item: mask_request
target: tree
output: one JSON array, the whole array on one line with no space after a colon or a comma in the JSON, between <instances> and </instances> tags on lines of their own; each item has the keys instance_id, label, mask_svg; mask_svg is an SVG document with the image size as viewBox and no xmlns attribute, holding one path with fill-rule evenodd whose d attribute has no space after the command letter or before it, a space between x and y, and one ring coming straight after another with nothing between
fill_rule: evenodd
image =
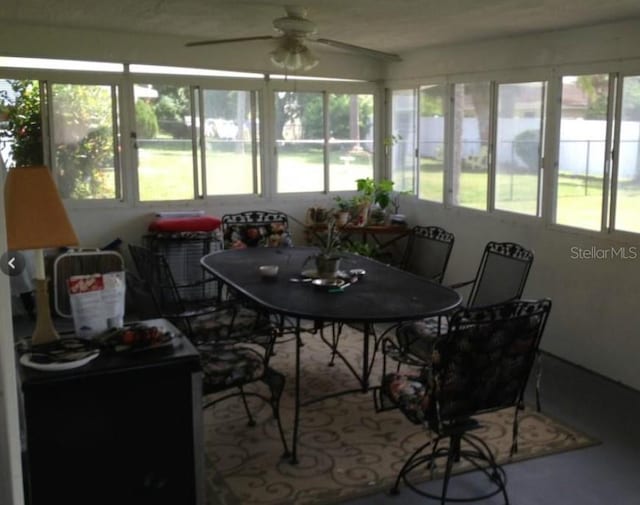
<instances>
[{"instance_id":1,"label":"tree","mask_svg":"<svg viewBox=\"0 0 640 505\"><path fill-rule=\"evenodd\" d=\"M57 172L57 183L62 196L68 198L115 197L113 185L104 180L103 168L113 167L113 153L111 91L109 86L54 84L52 90L53 113L51 118L53 135L52 144ZM38 81L28 80L10 80L14 96L11 101L6 92L0 97L9 119L8 124L12 155L15 166L40 165L44 163L39 85Z\"/></svg>"},{"instance_id":2,"label":"tree","mask_svg":"<svg viewBox=\"0 0 640 505\"><path fill-rule=\"evenodd\" d=\"M115 187L104 179L104 170L114 166L114 150L112 134L112 103L110 86L79 85L67 84L54 84L52 88L53 114L53 145L58 175L58 187L63 197L79 199L101 197L115 197Z\"/></svg>"},{"instance_id":3,"label":"tree","mask_svg":"<svg viewBox=\"0 0 640 505\"><path fill-rule=\"evenodd\" d=\"M8 132L14 166L25 166L40 165L44 164L41 124L39 81L29 80L22 81L16 80L9 80L15 98L12 100L5 91L0 94L0 100L8 119Z\"/></svg>"}]
</instances>

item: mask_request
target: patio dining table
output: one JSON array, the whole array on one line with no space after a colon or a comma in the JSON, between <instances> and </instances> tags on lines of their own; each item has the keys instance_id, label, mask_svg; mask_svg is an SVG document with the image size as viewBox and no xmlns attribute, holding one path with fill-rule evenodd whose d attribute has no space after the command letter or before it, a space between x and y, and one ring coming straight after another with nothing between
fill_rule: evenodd
<instances>
[{"instance_id":1,"label":"patio dining table","mask_svg":"<svg viewBox=\"0 0 640 505\"><path fill-rule=\"evenodd\" d=\"M315 329L329 323L356 323L363 328L364 337L360 370L348 362L349 368L359 381L359 391L366 391L369 386L369 379L377 346L373 325L380 323L397 323L445 314L461 303L460 295L453 290L424 278L363 256L347 253L342 254L340 269L348 276L351 269L362 269L367 273L344 290L321 289L300 280L314 275L312 257L318 252L316 248L296 247L292 248L252 248L214 252L202 258L201 262L204 268L237 293L267 312L292 321L296 344L295 348L294 423L292 441L292 462L297 463L297 442L299 427L300 407L326 398L318 398L302 402L300 396L300 349L303 343L304 322L313 322ZM262 277L259 271L260 265L278 265L278 274L274 277Z\"/></svg>"}]
</instances>

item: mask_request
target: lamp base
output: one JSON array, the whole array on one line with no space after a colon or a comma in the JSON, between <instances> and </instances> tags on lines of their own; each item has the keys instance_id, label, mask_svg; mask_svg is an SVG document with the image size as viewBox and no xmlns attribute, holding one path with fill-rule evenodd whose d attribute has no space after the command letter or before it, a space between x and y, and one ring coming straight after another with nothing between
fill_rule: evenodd
<instances>
[{"instance_id":1,"label":"lamp base","mask_svg":"<svg viewBox=\"0 0 640 505\"><path fill-rule=\"evenodd\" d=\"M47 283L47 279L35 279L36 291L36 326L31 339L31 343L33 346L54 342L60 338L54 326L51 318Z\"/></svg>"}]
</instances>

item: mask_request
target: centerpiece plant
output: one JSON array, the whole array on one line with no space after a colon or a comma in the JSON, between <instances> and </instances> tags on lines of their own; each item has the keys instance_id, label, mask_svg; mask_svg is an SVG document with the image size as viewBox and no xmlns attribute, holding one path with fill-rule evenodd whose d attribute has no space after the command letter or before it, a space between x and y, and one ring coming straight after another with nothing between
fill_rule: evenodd
<instances>
[{"instance_id":1,"label":"centerpiece plant","mask_svg":"<svg viewBox=\"0 0 640 505\"><path fill-rule=\"evenodd\" d=\"M319 249L319 253L311 257L315 260L317 273L319 277L335 277L339 268L341 239L340 234L334 213L331 213L327 223L326 230L321 232L315 231L317 245Z\"/></svg>"}]
</instances>

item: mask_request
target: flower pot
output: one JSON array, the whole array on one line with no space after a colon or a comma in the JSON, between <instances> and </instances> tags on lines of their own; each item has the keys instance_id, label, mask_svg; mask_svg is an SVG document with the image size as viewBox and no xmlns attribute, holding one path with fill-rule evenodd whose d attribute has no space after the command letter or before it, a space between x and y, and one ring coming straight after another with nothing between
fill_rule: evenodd
<instances>
[{"instance_id":1,"label":"flower pot","mask_svg":"<svg viewBox=\"0 0 640 505\"><path fill-rule=\"evenodd\" d=\"M366 226L368 221L369 211L370 207L370 203L359 204L353 217L352 222L357 226Z\"/></svg>"},{"instance_id":2,"label":"flower pot","mask_svg":"<svg viewBox=\"0 0 640 505\"><path fill-rule=\"evenodd\" d=\"M337 213L336 212L335 223L336 221L336 226L340 227L344 226L349 222L350 216L349 212L347 211L342 211Z\"/></svg>"},{"instance_id":3,"label":"flower pot","mask_svg":"<svg viewBox=\"0 0 640 505\"><path fill-rule=\"evenodd\" d=\"M339 269L340 258L333 256L324 256L320 255L315 257L316 267L317 273L319 277L326 278L332 278L336 277Z\"/></svg>"}]
</instances>

